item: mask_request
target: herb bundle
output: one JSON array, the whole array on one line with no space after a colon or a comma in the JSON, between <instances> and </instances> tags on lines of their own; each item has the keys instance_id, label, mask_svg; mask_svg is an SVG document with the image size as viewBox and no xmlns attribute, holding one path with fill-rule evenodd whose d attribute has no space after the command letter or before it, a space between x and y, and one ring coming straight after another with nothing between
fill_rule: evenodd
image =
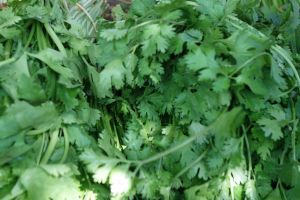
<instances>
[{"instance_id":1,"label":"herb bundle","mask_svg":"<svg viewBox=\"0 0 300 200\"><path fill-rule=\"evenodd\" d=\"M101 0L71 1L9 0L0 11L0 198L6 200L23 200L166 199L233 199L284 199L300 199L300 173L299 169L300 147L299 127L300 105L299 92L300 80L299 73L300 32L299 2L295 0L189 0L132 0L128 9L118 5L111 10L112 20L104 19L106 2Z\"/></svg>"}]
</instances>

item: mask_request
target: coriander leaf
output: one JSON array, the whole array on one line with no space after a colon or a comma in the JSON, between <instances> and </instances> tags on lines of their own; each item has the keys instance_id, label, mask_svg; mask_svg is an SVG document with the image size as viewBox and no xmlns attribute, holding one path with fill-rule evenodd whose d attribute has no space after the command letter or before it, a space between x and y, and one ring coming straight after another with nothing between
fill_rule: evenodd
<instances>
[{"instance_id":1,"label":"coriander leaf","mask_svg":"<svg viewBox=\"0 0 300 200\"><path fill-rule=\"evenodd\" d=\"M12 8L6 8L8 9L1 10L0 15L0 32L2 32L2 29L6 27L8 27L14 25L20 21L21 19L21 17L15 15L15 13L14 13Z\"/></svg>"},{"instance_id":2,"label":"coriander leaf","mask_svg":"<svg viewBox=\"0 0 300 200\"><path fill-rule=\"evenodd\" d=\"M277 120L274 120L266 118L262 118L257 121L257 122L261 127L264 132L266 137L272 136L270 137L275 141L276 141L283 137L283 132L282 134L281 126Z\"/></svg>"},{"instance_id":3,"label":"coriander leaf","mask_svg":"<svg viewBox=\"0 0 300 200\"><path fill-rule=\"evenodd\" d=\"M29 56L36 58L40 60L46 64L54 71L66 78L74 78L74 76L72 70L68 68L62 66L62 62L64 58L64 55L61 53L55 50L48 48L36 54L28 53Z\"/></svg>"},{"instance_id":4,"label":"coriander leaf","mask_svg":"<svg viewBox=\"0 0 300 200\"><path fill-rule=\"evenodd\" d=\"M56 109L53 103L49 102L43 104L39 106L33 106L25 102L21 101L11 105L5 112L4 115L0 117L0 134L1 132L0 138L5 138L19 133L20 131L33 129L38 130L46 130L56 125L59 120L58 114Z\"/></svg>"},{"instance_id":5,"label":"coriander leaf","mask_svg":"<svg viewBox=\"0 0 300 200\"><path fill-rule=\"evenodd\" d=\"M118 29L107 29L103 30L100 34L100 36L107 40L108 41L117 40L123 38L127 34L127 30L125 29L122 30Z\"/></svg>"},{"instance_id":6,"label":"coriander leaf","mask_svg":"<svg viewBox=\"0 0 300 200\"><path fill-rule=\"evenodd\" d=\"M121 89L124 85L126 71L123 64L121 60L113 60L105 66L104 70L101 71L99 75L99 79L96 88L97 86L97 93L100 99L107 96L110 97L112 96L112 88L114 87L117 89Z\"/></svg>"},{"instance_id":7,"label":"coriander leaf","mask_svg":"<svg viewBox=\"0 0 300 200\"><path fill-rule=\"evenodd\" d=\"M65 200L79 200L81 196L79 185L74 179L69 176L54 177L46 173L45 171L38 167L34 168L28 169L22 174L19 181L25 189L29 199L36 200L46 200L50 199ZM45 183L47 184L40 184Z\"/></svg>"},{"instance_id":8,"label":"coriander leaf","mask_svg":"<svg viewBox=\"0 0 300 200\"><path fill-rule=\"evenodd\" d=\"M123 194L129 192L132 186L132 179L130 174L128 174L128 165L123 165L115 168L111 171L111 174L109 180L110 185L111 193L113 196L118 196Z\"/></svg>"}]
</instances>

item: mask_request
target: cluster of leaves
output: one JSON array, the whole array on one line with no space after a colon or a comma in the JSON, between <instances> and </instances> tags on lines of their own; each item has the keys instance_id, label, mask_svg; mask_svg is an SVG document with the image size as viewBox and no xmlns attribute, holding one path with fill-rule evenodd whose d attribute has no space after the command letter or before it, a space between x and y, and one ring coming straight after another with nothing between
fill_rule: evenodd
<instances>
[{"instance_id":1,"label":"cluster of leaves","mask_svg":"<svg viewBox=\"0 0 300 200\"><path fill-rule=\"evenodd\" d=\"M160 199L251 199L300 199L300 181L299 161L300 157L300 139L297 128L300 115L298 94L300 83L298 72L300 43L295 36L299 31L299 4L295 0L287 1L274 0L275 5L268 1L220 0L133 0L127 13L119 5L112 9L113 21L108 21L99 16L103 13L104 1L92 1L68 2L64 1L10 0L6 9L0 10L0 198L7 200L13 199L26 200Z\"/></svg>"}]
</instances>

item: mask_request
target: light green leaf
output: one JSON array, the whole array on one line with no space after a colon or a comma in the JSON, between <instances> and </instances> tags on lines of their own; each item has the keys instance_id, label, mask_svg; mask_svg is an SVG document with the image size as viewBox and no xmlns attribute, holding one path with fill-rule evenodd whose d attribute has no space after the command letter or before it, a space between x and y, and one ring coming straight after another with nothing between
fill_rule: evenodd
<instances>
[{"instance_id":1,"label":"light green leaf","mask_svg":"<svg viewBox=\"0 0 300 200\"><path fill-rule=\"evenodd\" d=\"M53 49L48 48L36 54L28 53L27 54L31 56L40 60L49 66L52 70L65 77L66 78L74 78L74 76L72 70L66 67L64 67L62 66L62 62L64 59L64 55L60 52Z\"/></svg>"},{"instance_id":2,"label":"light green leaf","mask_svg":"<svg viewBox=\"0 0 300 200\"><path fill-rule=\"evenodd\" d=\"M126 71L121 60L117 59L112 61L105 66L104 70L101 71L99 75L98 83L95 83L97 88L98 96L101 98L108 96L112 96L112 88L115 87L116 89L120 89L125 85L124 81L126 73Z\"/></svg>"},{"instance_id":3,"label":"light green leaf","mask_svg":"<svg viewBox=\"0 0 300 200\"><path fill-rule=\"evenodd\" d=\"M283 137L283 135L280 124L279 123L277 120L274 120L266 118L262 118L257 121L257 122L261 127L264 132L266 137L272 136L270 137L275 141L276 141Z\"/></svg>"}]
</instances>

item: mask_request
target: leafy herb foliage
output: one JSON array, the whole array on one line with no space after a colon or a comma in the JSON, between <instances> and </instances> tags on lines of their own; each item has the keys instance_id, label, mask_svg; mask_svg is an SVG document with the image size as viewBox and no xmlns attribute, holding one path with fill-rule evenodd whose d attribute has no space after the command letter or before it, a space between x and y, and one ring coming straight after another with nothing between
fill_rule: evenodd
<instances>
[{"instance_id":1,"label":"leafy herb foliage","mask_svg":"<svg viewBox=\"0 0 300 200\"><path fill-rule=\"evenodd\" d=\"M112 9L113 21L108 21L100 17L105 6L103 1L45 1L29 0L23 1L11 0L0 12L0 199L8 200L14 199L23 200L163 199L251 199L300 199L300 181L299 161L300 157L300 138L298 132L300 78L298 74L300 46L299 33L299 3L295 0L286 1L282 0L249 1L239 0L133 0L127 13L120 5Z\"/></svg>"}]
</instances>

